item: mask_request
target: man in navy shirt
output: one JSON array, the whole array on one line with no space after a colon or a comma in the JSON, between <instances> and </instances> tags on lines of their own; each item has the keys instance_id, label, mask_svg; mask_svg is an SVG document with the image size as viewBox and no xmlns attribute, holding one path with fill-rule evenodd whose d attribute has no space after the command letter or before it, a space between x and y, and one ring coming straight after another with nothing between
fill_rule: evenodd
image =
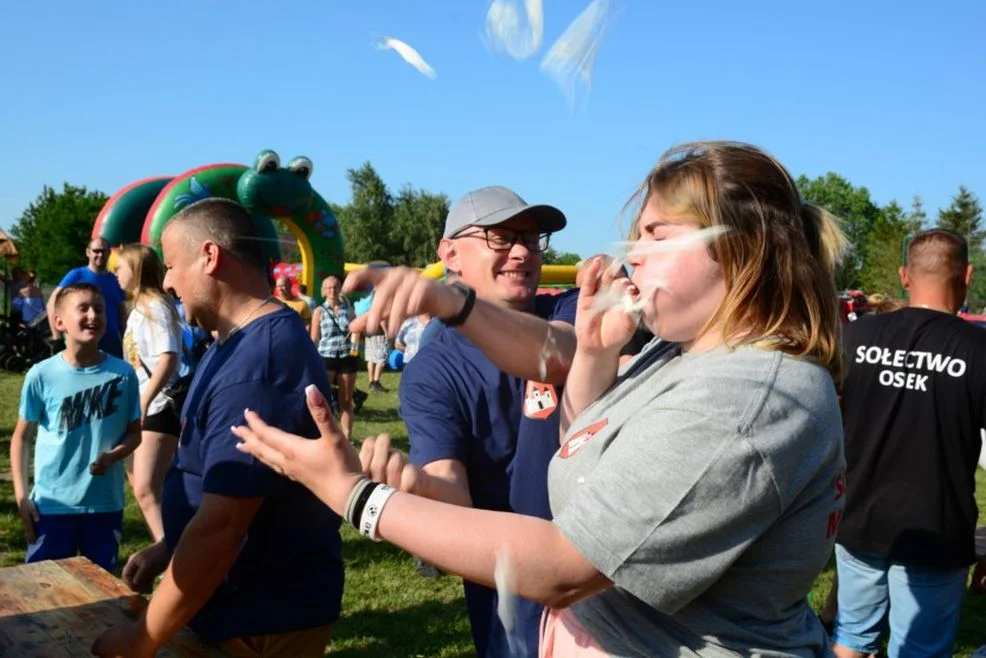
<instances>
[{"instance_id":1,"label":"man in navy shirt","mask_svg":"<svg viewBox=\"0 0 986 658\"><path fill-rule=\"evenodd\" d=\"M307 490L235 448L238 441L229 428L242 422L245 407L257 411L286 431L314 438L319 436L305 404L306 386L329 390L325 368L295 312L271 296L261 245L248 212L225 199L207 199L189 206L170 221L161 238L167 275L164 284L182 298L188 321L218 334L218 339L199 363L183 410L179 453L165 481L162 505L166 539L134 555L124 569L123 577L133 589L147 589L162 571L164 578L137 622L112 628L95 642L96 655L151 655L187 624L209 644L217 645L229 655L322 657L340 610L343 582L339 518Z\"/></svg>"},{"instance_id":2,"label":"man in navy shirt","mask_svg":"<svg viewBox=\"0 0 986 658\"><path fill-rule=\"evenodd\" d=\"M559 447L558 403L574 350L575 290L558 295L537 295L543 256L551 234L566 226L564 214L549 205L530 205L507 188L489 187L471 192L451 207L438 253L456 282L449 285L428 281L405 269L359 273L346 282L346 288L372 281L376 291L375 308L365 318L389 311L392 325L415 313L430 312L438 333L405 368L399 391L401 415L407 426L411 445L410 466L390 471L403 474L403 482L390 482L414 493L450 503L550 518L547 494L547 463ZM518 599L513 632L509 636L497 615L497 591L466 581L466 597L476 651L482 658L537 655L540 604ZM397 309L403 292L412 287L418 288L405 298L421 300L417 305ZM367 454L390 446L364 446L364 464L371 460Z\"/></svg>"},{"instance_id":3,"label":"man in navy shirt","mask_svg":"<svg viewBox=\"0 0 986 658\"><path fill-rule=\"evenodd\" d=\"M62 288L75 283L86 283L94 285L100 290L106 304L106 319L107 325L105 334L99 345L101 350L122 359L122 330L125 326L126 312L124 302L125 296L115 275L107 271L110 249L109 243L104 238L96 238L90 242L86 249L88 265L76 268L67 273L49 297L47 313L53 341L60 340L60 334L54 325L53 303Z\"/></svg>"}]
</instances>

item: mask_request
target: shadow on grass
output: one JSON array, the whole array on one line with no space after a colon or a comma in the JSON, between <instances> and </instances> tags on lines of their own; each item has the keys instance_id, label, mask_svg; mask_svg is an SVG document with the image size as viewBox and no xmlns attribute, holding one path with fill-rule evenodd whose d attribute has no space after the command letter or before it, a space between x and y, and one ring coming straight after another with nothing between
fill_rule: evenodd
<instances>
[{"instance_id":1,"label":"shadow on grass","mask_svg":"<svg viewBox=\"0 0 986 658\"><path fill-rule=\"evenodd\" d=\"M363 407L355 416L355 420L364 423L397 423L402 421L396 409L376 409Z\"/></svg>"},{"instance_id":2,"label":"shadow on grass","mask_svg":"<svg viewBox=\"0 0 986 658\"><path fill-rule=\"evenodd\" d=\"M398 610L366 610L353 613L340 619L336 626L333 648L327 655L336 658L410 658L421 656L443 656L447 658L467 658L476 655L470 641L465 647L462 623L466 624L466 637L468 637L468 622L463 619L461 607L441 602L425 602ZM450 646L462 646L461 650L450 649Z\"/></svg>"},{"instance_id":3,"label":"shadow on grass","mask_svg":"<svg viewBox=\"0 0 986 658\"><path fill-rule=\"evenodd\" d=\"M378 562L399 560L407 557L407 553L385 542L375 542L360 538L351 538L344 535L342 553L347 569L356 568Z\"/></svg>"}]
</instances>

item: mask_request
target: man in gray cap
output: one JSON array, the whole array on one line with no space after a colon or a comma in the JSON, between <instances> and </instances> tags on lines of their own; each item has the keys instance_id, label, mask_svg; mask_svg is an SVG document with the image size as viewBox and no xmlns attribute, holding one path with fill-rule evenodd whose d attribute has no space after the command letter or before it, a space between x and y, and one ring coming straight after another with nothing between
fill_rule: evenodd
<instances>
[{"instance_id":1,"label":"man in gray cap","mask_svg":"<svg viewBox=\"0 0 986 658\"><path fill-rule=\"evenodd\" d=\"M550 518L547 494L547 465L559 446L558 401L575 347L574 328L577 289L558 295L537 295L543 255L552 234L567 225L563 212L551 206L529 204L505 187L487 187L468 193L450 209L438 253L455 282L446 285L419 277L414 271L400 268L360 272L346 281L346 288L356 288L371 280L376 293L372 310L364 316L369 327L385 319L393 326L418 313L428 313L442 322L441 332L419 351L404 371L399 390L401 415L407 426L411 447L408 466L385 438L364 442L360 458L371 477L411 492L450 503ZM466 598L476 650L480 657L536 656L541 605L518 599L509 633L497 615L497 591L466 581Z\"/></svg>"}]
</instances>

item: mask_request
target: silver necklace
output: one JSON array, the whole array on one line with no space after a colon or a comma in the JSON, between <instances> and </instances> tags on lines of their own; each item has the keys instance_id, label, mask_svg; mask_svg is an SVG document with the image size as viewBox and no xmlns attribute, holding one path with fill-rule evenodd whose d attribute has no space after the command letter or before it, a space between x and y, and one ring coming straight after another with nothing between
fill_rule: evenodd
<instances>
[{"instance_id":1,"label":"silver necklace","mask_svg":"<svg viewBox=\"0 0 986 658\"><path fill-rule=\"evenodd\" d=\"M233 326L227 333L223 339L219 341L220 345L228 341L230 337L243 328L254 315L275 298L272 296L268 296L258 305L244 318Z\"/></svg>"}]
</instances>

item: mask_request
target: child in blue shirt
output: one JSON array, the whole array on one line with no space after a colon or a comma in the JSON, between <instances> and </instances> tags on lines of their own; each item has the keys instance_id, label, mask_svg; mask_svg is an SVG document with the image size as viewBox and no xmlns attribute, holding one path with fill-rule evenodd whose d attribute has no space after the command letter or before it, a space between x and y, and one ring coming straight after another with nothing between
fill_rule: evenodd
<instances>
[{"instance_id":1,"label":"child in blue shirt","mask_svg":"<svg viewBox=\"0 0 986 658\"><path fill-rule=\"evenodd\" d=\"M117 567L124 503L124 459L139 445L141 436L139 391L136 373L125 361L100 351L99 343L107 328L105 303L99 289L90 284L71 284L59 290L54 303L54 324L67 340L65 350L33 366L24 380L17 423L12 437L10 454L15 496L28 543L27 562L75 557L79 553L110 572ZM24 445L35 433L34 487L28 496L28 453Z\"/></svg>"}]
</instances>

